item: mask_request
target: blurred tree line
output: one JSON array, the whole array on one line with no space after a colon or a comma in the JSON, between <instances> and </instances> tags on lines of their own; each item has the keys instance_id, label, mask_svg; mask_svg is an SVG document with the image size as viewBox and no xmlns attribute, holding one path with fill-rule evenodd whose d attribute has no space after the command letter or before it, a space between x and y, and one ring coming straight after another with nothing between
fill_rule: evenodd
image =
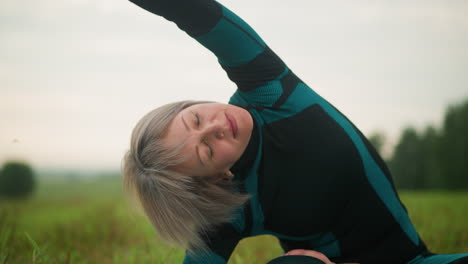
<instances>
[{"instance_id":1,"label":"blurred tree line","mask_svg":"<svg viewBox=\"0 0 468 264\"><path fill-rule=\"evenodd\" d=\"M449 106L445 114L443 123L441 128L437 129L432 126L425 127L425 130L419 133L412 127L408 127L404 129L397 144L393 150L393 154L386 162L393 176L397 188L402 189L468 189L468 99L463 103ZM384 133L375 133L369 136L369 139L377 150L381 153L385 138Z\"/></svg>"},{"instance_id":2,"label":"blurred tree line","mask_svg":"<svg viewBox=\"0 0 468 264\"><path fill-rule=\"evenodd\" d=\"M16 199L21 198L25 198L29 196L33 193L36 183L35 179L35 175L31 167L27 163L19 161L7 161L2 167L0 171L0 198Z\"/></svg>"}]
</instances>

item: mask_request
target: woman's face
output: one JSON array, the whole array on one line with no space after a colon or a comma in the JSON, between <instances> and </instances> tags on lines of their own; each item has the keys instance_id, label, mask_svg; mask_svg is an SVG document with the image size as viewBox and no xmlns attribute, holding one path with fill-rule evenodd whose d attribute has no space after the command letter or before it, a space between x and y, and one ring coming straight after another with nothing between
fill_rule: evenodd
<instances>
[{"instance_id":1,"label":"woman's face","mask_svg":"<svg viewBox=\"0 0 468 264\"><path fill-rule=\"evenodd\" d=\"M247 146L251 136L253 125L253 121L249 112L242 108L233 105L217 103L205 103L191 106L179 112L169 126L167 135L164 139L165 143L172 146L185 142L182 150L182 154L186 159L176 170L186 174L194 176L216 176L227 172L241 156Z\"/></svg>"}]
</instances>

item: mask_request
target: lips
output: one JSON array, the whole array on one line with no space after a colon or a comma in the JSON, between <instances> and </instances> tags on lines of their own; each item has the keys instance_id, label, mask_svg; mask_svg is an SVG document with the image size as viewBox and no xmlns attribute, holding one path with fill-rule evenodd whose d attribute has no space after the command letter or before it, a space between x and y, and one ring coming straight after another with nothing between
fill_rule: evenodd
<instances>
[{"instance_id":1,"label":"lips","mask_svg":"<svg viewBox=\"0 0 468 264\"><path fill-rule=\"evenodd\" d=\"M233 134L233 137L236 138L238 130L237 122L236 122L235 118L230 115L226 113L225 114L227 119L229 123L231 130Z\"/></svg>"}]
</instances>

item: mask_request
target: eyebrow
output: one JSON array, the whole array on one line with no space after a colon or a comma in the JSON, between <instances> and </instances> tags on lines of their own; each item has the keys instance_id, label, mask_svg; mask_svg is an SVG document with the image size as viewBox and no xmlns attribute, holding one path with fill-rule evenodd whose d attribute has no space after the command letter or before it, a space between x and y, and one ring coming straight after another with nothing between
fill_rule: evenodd
<instances>
[{"instance_id":1,"label":"eyebrow","mask_svg":"<svg viewBox=\"0 0 468 264\"><path fill-rule=\"evenodd\" d=\"M184 125L187 131L189 131L189 127L186 122L182 114L181 117L181 118Z\"/></svg>"}]
</instances>

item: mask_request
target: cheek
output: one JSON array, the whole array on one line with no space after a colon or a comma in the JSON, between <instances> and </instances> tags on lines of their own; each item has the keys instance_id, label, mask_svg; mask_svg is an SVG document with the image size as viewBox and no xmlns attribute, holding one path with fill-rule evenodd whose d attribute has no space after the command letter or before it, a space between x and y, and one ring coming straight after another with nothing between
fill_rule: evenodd
<instances>
[{"instance_id":1,"label":"cheek","mask_svg":"<svg viewBox=\"0 0 468 264\"><path fill-rule=\"evenodd\" d=\"M239 158L239 153L238 155L237 150L234 145L226 143L227 142L220 142L217 147L217 152L216 152L218 160L228 162L232 162L237 161L235 160Z\"/></svg>"}]
</instances>

